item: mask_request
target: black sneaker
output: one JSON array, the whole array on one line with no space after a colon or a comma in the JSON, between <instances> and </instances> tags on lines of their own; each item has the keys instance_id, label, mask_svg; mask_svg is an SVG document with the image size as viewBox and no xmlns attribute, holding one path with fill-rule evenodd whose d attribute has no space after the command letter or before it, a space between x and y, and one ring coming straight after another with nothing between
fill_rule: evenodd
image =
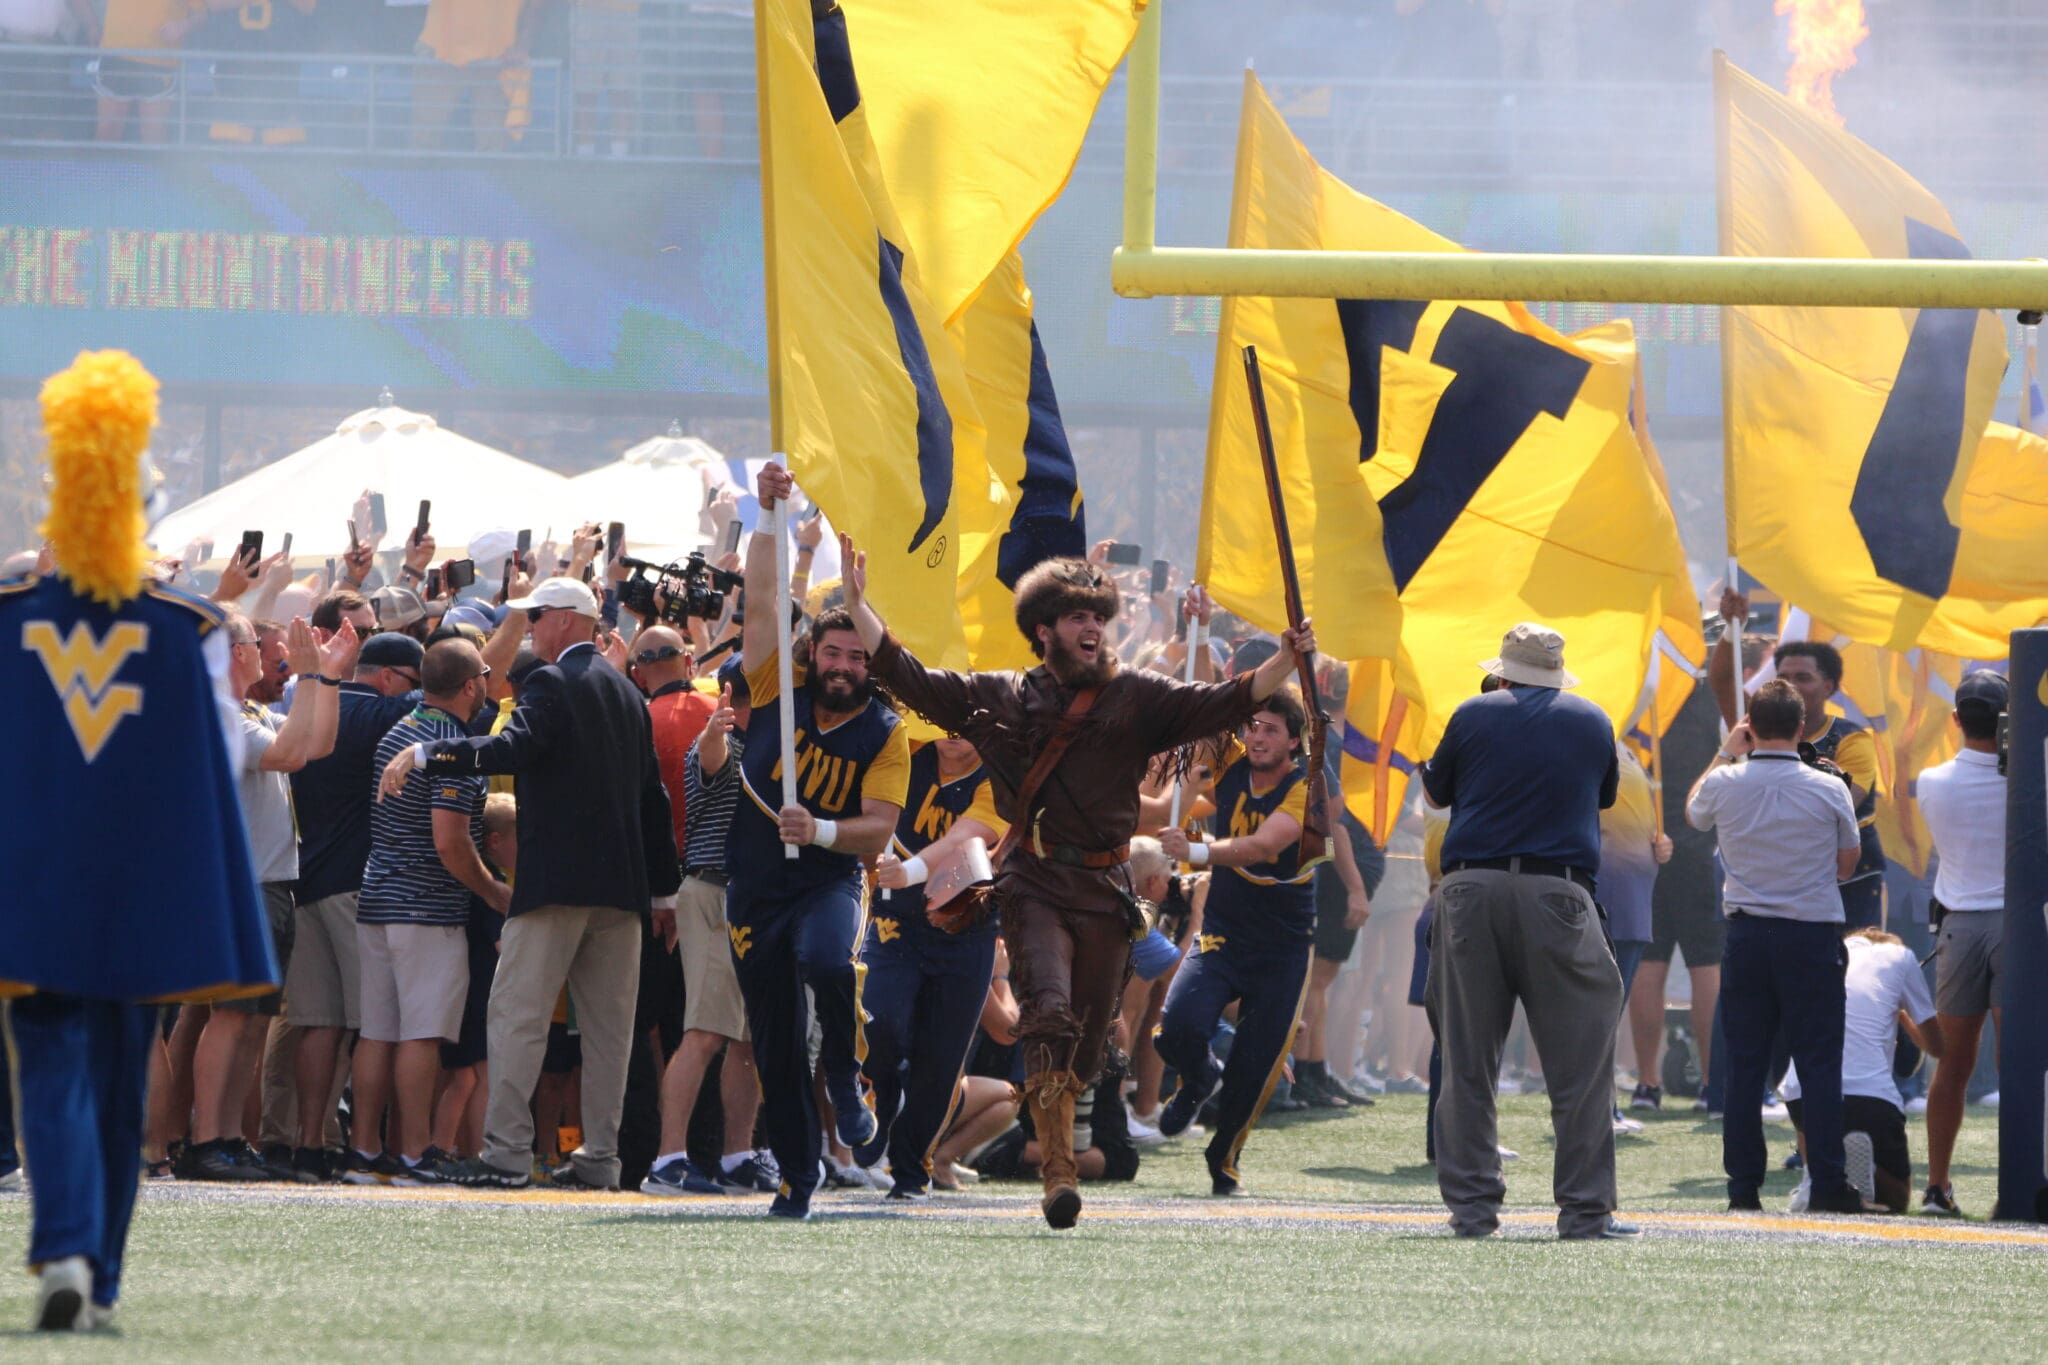
<instances>
[{"instance_id":1,"label":"black sneaker","mask_svg":"<svg viewBox=\"0 0 2048 1365\"><path fill-rule=\"evenodd\" d=\"M432 1185L451 1183L448 1177L452 1169L460 1164L459 1159L452 1153L430 1144L423 1152L419 1161L411 1167L414 1178L423 1184Z\"/></svg>"},{"instance_id":2,"label":"black sneaker","mask_svg":"<svg viewBox=\"0 0 2048 1365\"><path fill-rule=\"evenodd\" d=\"M1866 1205L1860 1193L1852 1187L1825 1196L1815 1195L1809 1200L1808 1209L1809 1213L1827 1213L1847 1215L1878 1214L1881 1210Z\"/></svg>"},{"instance_id":3,"label":"black sneaker","mask_svg":"<svg viewBox=\"0 0 2048 1365\"><path fill-rule=\"evenodd\" d=\"M1342 1110L1351 1107L1350 1100L1335 1089L1329 1078L1318 1072L1305 1072L1298 1075L1293 1085L1293 1095L1311 1109Z\"/></svg>"},{"instance_id":4,"label":"black sneaker","mask_svg":"<svg viewBox=\"0 0 2048 1365\"><path fill-rule=\"evenodd\" d=\"M1610 1215L1600 1227L1590 1232L1561 1236L1559 1240L1596 1240L1635 1241L1640 1240L1643 1234L1639 1226L1622 1223Z\"/></svg>"},{"instance_id":5,"label":"black sneaker","mask_svg":"<svg viewBox=\"0 0 2048 1365\"><path fill-rule=\"evenodd\" d=\"M362 1186L384 1184L376 1168L376 1158L369 1157L351 1147L344 1150L338 1161L330 1164L330 1177L346 1184Z\"/></svg>"},{"instance_id":6,"label":"black sneaker","mask_svg":"<svg viewBox=\"0 0 2048 1365\"><path fill-rule=\"evenodd\" d=\"M1165 1137L1177 1137L1186 1131L1215 1087L1217 1082L1213 1077L1207 1086L1198 1087L1184 1077L1182 1083L1162 1109L1158 1127Z\"/></svg>"},{"instance_id":7,"label":"black sneaker","mask_svg":"<svg viewBox=\"0 0 2048 1365\"><path fill-rule=\"evenodd\" d=\"M699 1191L688 1181L705 1177L704 1173L697 1171L694 1163L687 1163L688 1173L676 1172L676 1192L701 1192L732 1194L772 1193L779 1188L779 1178L772 1184L764 1184L765 1174L757 1157L749 1157L728 1171L721 1163L707 1178L713 1189L706 1191ZM643 1192L648 1192L643 1184Z\"/></svg>"},{"instance_id":8,"label":"black sneaker","mask_svg":"<svg viewBox=\"0 0 2048 1365\"><path fill-rule=\"evenodd\" d=\"M1629 1108L1655 1111L1661 1109L1662 1091L1660 1087L1639 1083L1634 1089L1629 1104Z\"/></svg>"},{"instance_id":9,"label":"black sneaker","mask_svg":"<svg viewBox=\"0 0 2048 1365\"><path fill-rule=\"evenodd\" d=\"M315 1184L328 1182L336 1178L329 1162L329 1155L325 1150L314 1148L294 1148L291 1154L291 1165L295 1178L301 1183Z\"/></svg>"},{"instance_id":10,"label":"black sneaker","mask_svg":"<svg viewBox=\"0 0 2048 1365\"><path fill-rule=\"evenodd\" d=\"M1728 1205L1728 1212L1762 1212L1762 1207L1759 1191L1746 1191L1744 1192L1731 1192Z\"/></svg>"},{"instance_id":11,"label":"black sneaker","mask_svg":"<svg viewBox=\"0 0 2048 1365\"><path fill-rule=\"evenodd\" d=\"M1348 1084L1331 1073L1324 1071L1318 1075L1318 1083L1328 1093L1343 1099L1352 1107L1372 1107L1375 1103L1373 1097Z\"/></svg>"},{"instance_id":12,"label":"black sneaker","mask_svg":"<svg viewBox=\"0 0 2048 1365\"><path fill-rule=\"evenodd\" d=\"M272 1178L257 1156L239 1139L222 1139L194 1146L188 1178L193 1180L226 1183L268 1182Z\"/></svg>"},{"instance_id":13,"label":"black sneaker","mask_svg":"<svg viewBox=\"0 0 2048 1365\"><path fill-rule=\"evenodd\" d=\"M1248 1197L1248 1193L1237 1178L1228 1172L1222 1163L1213 1155L1206 1155L1206 1164L1212 1180L1212 1195L1217 1197L1236 1198Z\"/></svg>"},{"instance_id":14,"label":"black sneaker","mask_svg":"<svg viewBox=\"0 0 2048 1365\"><path fill-rule=\"evenodd\" d=\"M1963 1217L1962 1212L1954 1197L1952 1187L1947 1189L1931 1184L1926 1189L1922 1198L1922 1212L1947 1217Z\"/></svg>"},{"instance_id":15,"label":"black sneaker","mask_svg":"<svg viewBox=\"0 0 2048 1365\"><path fill-rule=\"evenodd\" d=\"M507 1170L491 1165L478 1157L450 1163L444 1170L444 1182L470 1188L524 1189L533 1183L532 1172L525 1170Z\"/></svg>"},{"instance_id":16,"label":"black sneaker","mask_svg":"<svg viewBox=\"0 0 2048 1365\"><path fill-rule=\"evenodd\" d=\"M768 1210L770 1216L795 1221L806 1221L812 1216L809 1197L799 1198L790 1193L778 1192Z\"/></svg>"},{"instance_id":17,"label":"black sneaker","mask_svg":"<svg viewBox=\"0 0 2048 1365\"><path fill-rule=\"evenodd\" d=\"M166 1151L170 1177L177 1179L195 1179L193 1172L198 1155L194 1145L184 1139L176 1139L168 1143Z\"/></svg>"},{"instance_id":18,"label":"black sneaker","mask_svg":"<svg viewBox=\"0 0 2048 1365\"><path fill-rule=\"evenodd\" d=\"M295 1183L299 1181L299 1176L293 1162L293 1149L287 1144L270 1144L261 1149L259 1156L260 1163L273 1180L286 1183Z\"/></svg>"},{"instance_id":19,"label":"black sneaker","mask_svg":"<svg viewBox=\"0 0 2048 1365\"><path fill-rule=\"evenodd\" d=\"M396 1187L414 1187L424 1183L418 1176L414 1168L398 1155L387 1151L376 1157L370 1164L370 1170L378 1183Z\"/></svg>"},{"instance_id":20,"label":"black sneaker","mask_svg":"<svg viewBox=\"0 0 2048 1365\"><path fill-rule=\"evenodd\" d=\"M543 1183L547 1188L582 1191L616 1192L617 1186L600 1184L583 1176L572 1162L567 1162L552 1172Z\"/></svg>"},{"instance_id":21,"label":"black sneaker","mask_svg":"<svg viewBox=\"0 0 2048 1365\"><path fill-rule=\"evenodd\" d=\"M920 1184L899 1183L894 1184L885 1196L885 1200L902 1203L924 1203L930 1201L930 1192L928 1188Z\"/></svg>"}]
</instances>

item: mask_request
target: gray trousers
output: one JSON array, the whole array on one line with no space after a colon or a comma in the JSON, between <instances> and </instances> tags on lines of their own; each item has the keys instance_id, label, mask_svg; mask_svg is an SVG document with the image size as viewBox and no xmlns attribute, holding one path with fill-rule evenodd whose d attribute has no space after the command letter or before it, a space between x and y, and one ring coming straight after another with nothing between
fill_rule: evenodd
<instances>
[{"instance_id":1,"label":"gray trousers","mask_svg":"<svg viewBox=\"0 0 2048 1365\"><path fill-rule=\"evenodd\" d=\"M504 1170L529 1171L533 1161L534 1126L530 1100L542 1069L551 1015L565 981L571 996L582 1046L581 1113L583 1144L570 1157L576 1173L588 1182L607 1188L617 1187L621 1172L617 1148L638 989L642 928L640 919L615 908L549 905L507 919L487 1012L489 1080L483 1161Z\"/></svg>"},{"instance_id":2,"label":"gray trousers","mask_svg":"<svg viewBox=\"0 0 2048 1365\"><path fill-rule=\"evenodd\" d=\"M1427 992L1442 1052L1443 1084L1435 1119L1440 1192L1458 1232L1480 1236L1495 1229L1506 1186L1497 1151L1496 1096L1502 1050L1520 999L1545 1073L1556 1143L1553 1186L1560 1237L1587 1236L1599 1232L1617 1203L1612 1125L1614 1039L1624 996L1619 972L1588 891L1562 878L1472 869L1450 874L1438 888Z\"/></svg>"}]
</instances>

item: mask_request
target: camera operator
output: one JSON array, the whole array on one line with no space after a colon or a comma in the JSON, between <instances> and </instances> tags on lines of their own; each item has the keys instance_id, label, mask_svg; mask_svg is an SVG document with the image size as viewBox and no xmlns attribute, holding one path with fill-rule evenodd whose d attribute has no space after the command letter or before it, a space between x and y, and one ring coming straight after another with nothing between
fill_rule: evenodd
<instances>
[{"instance_id":1,"label":"camera operator","mask_svg":"<svg viewBox=\"0 0 2048 1365\"><path fill-rule=\"evenodd\" d=\"M1812 1212L1864 1213L1863 1199L1844 1179L1842 1079L1847 955L1840 939L1845 907L1837 886L1855 872L1862 844L1848 788L1840 777L1802 761L1798 743L1806 725L1806 708L1793 684L1778 678L1758 689L1747 719L1735 727L1688 797L1687 819L1696 829L1716 831L1725 871L1724 901L1728 925L1721 998L1728 1064L1723 1151L1731 1211L1757 1211L1767 1162L1760 1109L1774 1040L1782 1027L1801 1078Z\"/></svg>"}]
</instances>

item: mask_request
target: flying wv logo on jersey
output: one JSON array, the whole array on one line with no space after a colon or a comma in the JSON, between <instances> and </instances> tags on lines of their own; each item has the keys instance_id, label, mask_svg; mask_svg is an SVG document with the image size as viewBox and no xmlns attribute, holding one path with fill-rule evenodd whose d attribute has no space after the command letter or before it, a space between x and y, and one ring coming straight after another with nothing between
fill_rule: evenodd
<instances>
[{"instance_id":1,"label":"flying wv logo on jersey","mask_svg":"<svg viewBox=\"0 0 2048 1365\"><path fill-rule=\"evenodd\" d=\"M61 642L53 624L47 621L25 622L22 633L22 647L36 654L62 702L65 715L87 764L95 760L123 718L141 713L145 690L134 684L109 685L131 656L148 648L148 627L135 623L116 624L103 638L96 638L88 626L80 621Z\"/></svg>"},{"instance_id":2,"label":"flying wv logo on jersey","mask_svg":"<svg viewBox=\"0 0 2048 1365\"><path fill-rule=\"evenodd\" d=\"M926 791L913 826L918 836L930 843L943 839L951 830L957 818L956 813L941 806L936 802L940 788L935 784Z\"/></svg>"}]
</instances>

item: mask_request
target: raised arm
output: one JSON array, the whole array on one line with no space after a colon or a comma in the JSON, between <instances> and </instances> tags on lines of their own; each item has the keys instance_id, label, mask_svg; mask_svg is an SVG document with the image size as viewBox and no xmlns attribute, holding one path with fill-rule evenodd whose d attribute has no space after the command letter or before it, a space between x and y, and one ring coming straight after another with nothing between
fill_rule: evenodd
<instances>
[{"instance_id":1,"label":"raised arm","mask_svg":"<svg viewBox=\"0 0 2048 1365\"><path fill-rule=\"evenodd\" d=\"M865 596L866 579L865 558L849 536L840 535L844 602L869 653L869 670L904 707L952 734L960 735L977 706L974 676L926 667L888 633L886 627Z\"/></svg>"},{"instance_id":2,"label":"raised arm","mask_svg":"<svg viewBox=\"0 0 2048 1365\"><path fill-rule=\"evenodd\" d=\"M742 666L750 674L776 655L778 638L775 605L778 597L776 537L769 532L770 510L794 494L794 482L788 471L778 465L764 465L757 479L757 495L762 511L762 521L748 541L744 574L747 609L742 636Z\"/></svg>"}]
</instances>

